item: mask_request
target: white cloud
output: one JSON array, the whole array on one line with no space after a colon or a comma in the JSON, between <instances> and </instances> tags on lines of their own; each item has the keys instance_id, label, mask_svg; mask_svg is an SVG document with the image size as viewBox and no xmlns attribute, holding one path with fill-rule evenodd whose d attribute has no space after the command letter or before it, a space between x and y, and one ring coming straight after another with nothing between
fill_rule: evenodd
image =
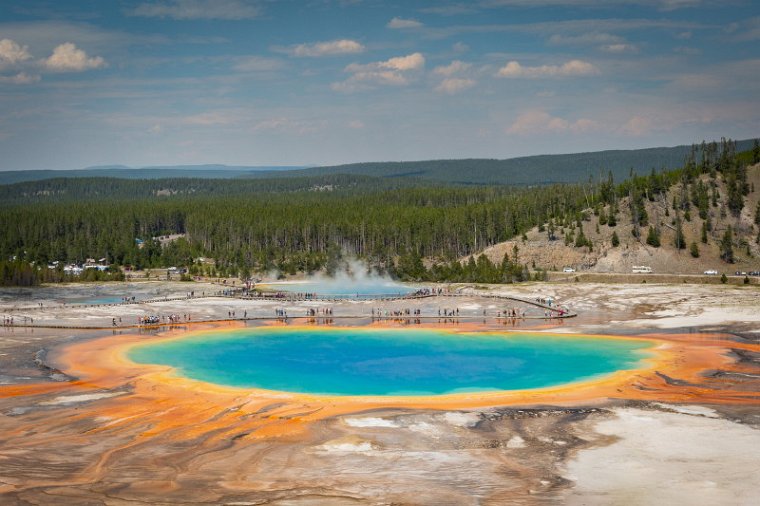
<instances>
[{"instance_id":1,"label":"white cloud","mask_svg":"<svg viewBox=\"0 0 760 506\"><path fill-rule=\"evenodd\" d=\"M436 86L435 91L439 93L454 94L472 87L477 83L474 80L466 77L453 77L458 75L460 76L471 68L471 64L457 60L453 60L449 65L436 67L433 72L438 75L444 76L446 78Z\"/></svg>"},{"instance_id":2,"label":"white cloud","mask_svg":"<svg viewBox=\"0 0 760 506\"><path fill-rule=\"evenodd\" d=\"M238 0L166 0L162 1L142 3L129 13L134 16L147 17L169 18L180 20L215 19L220 20L236 20L251 19L257 17L260 13L258 8L249 2Z\"/></svg>"},{"instance_id":3,"label":"white cloud","mask_svg":"<svg viewBox=\"0 0 760 506\"><path fill-rule=\"evenodd\" d=\"M436 92L448 94L454 94L472 87L477 83L474 80L466 78L445 78L435 89Z\"/></svg>"},{"instance_id":4,"label":"white cloud","mask_svg":"<svg viewBox=\"0 0 760 506\"><path fill-rule=\"evenodd\" d=\"M607 44L599 46L599 49L606 52L615 54L632 53L638 53L638 48L636 45L623 43L616 43L614 44Z\"/></svg>"},{"instance_id":5,"label":"white cloud","mask_svg":"<svg viewBox=\"0 0 760 506\"><path fill-rule=\"evenodd\" d=\"M381 67L400 71L415 70L422 68L425 64L425 60L422 54L418 52L404 56L391 58L384 62L379 62Z\"/></svg>"},{"instance_id":6,"label":"white cloud","mask_svg":"<svg viewBox=\"0 0 760 506\"><path fill-rule=\"evenodd\" d=\"M369 63L370 64L358 64L354 63L347 66L344 71L354 73L383 69L388 69L392 71L402 71L417 70L424 67L425 61L424 56L420 53L414 53L409 55L391 58L385 61Z\"/></svg>"},{"instance_id":7,"label":"white cloud","mask_svg":"<svg viewBox=\"0 0 760 506\"><path fill-rule=\"evenodd\" d=\"M394 57L384 61L374 62L367 64L360 64L354 63L345 67L344 72L352 74L349 78L341 82L332 83L331 88L336 91L349 92L370 88L374 85L383 85L400 86L407 85L410 81L409 74L422 69L426 63L423 55L417 52L406 56Z\"/></svg>"},{"instance_id":8,"label":"white cloud","mask_svg":"<svg viewBox=\"0 0 760 506\"><path fill-rule=\"evenodd\" d=\"M689 72L677 73L671 76L671 81L668 86L675 96L690 96L696 93L708 93L715 94L721 98L720 102L726 101L726 97L743 97L748 96L752 98L745 101L747 110L757 110L758 101L753 99L757 96L757 77L760 73L760 58L730 61L723 63L711 65L702 64L699 69ZM658 124L662 122L662 118L658 118Z\"/></svg>"},{"instance_id":9,"label":"white cloud","mask_svg":"<svg viewBox=\"0 0 760 506\"><path fill-rule=\"evenodd\" d=\"M457 4L450 5L445 5L418 9L422 12L444 16L455 16L465 14L469 14L477 12L477 10L473 5Z\"/></svg>"},{"instance_id":10,"label":"white cloud","mask_svg":"<svg viewBox=\"0 0 760 506\"><path fill-rule=\"evenodd\" d=\"M40 80L40 76L36 75L31 75L24 72L21 72L17 74L12 76L0 76L0 83L21 84L29 84L37 82Z\"/></svg>"},{"instance_id":11,"label":"white cloud","mask_svg":"<svg viewBox=\"0 0 760 506\"><path fill-rule=\"evenodd\" d=\"M397 17L392 18L385 27L392 29L404 29L417 28L423 26L421 22L411 19L404 19Z\"/></svg>"},{"instance_id":12,"label":"white cloud","mask_svg":"<svg viewBox=\"0 0 760 506\"><path fill-rule=\"evenodd\" d=\"M508 134L519 135L525 135L545 133L549 132L560 133L582 133L595 129L598 125L595 121L585 118L581 118L573 122L562 118L553 116L542 110L532 110L524 113L517 117L513 124L508 127L506 131Z\"/></svg>"},{"instance_id":13,"label":"white cloud","mask_svg":"<svg viewBox=\"0 0 760 506\"><path fill-rule=\"evenodd\" d=\"M308 44L301 44L285 48L275 48L275 50L289 54L296 57L318 57L360 53L365 51L365 47L360 43L356 41L348 39L341 39L339 40L327 41Z\"/></svg>"},{"instance_id":14,"label":"white cloud","mask_svg":"<svg viewBox=\"0 0 760 506\"><path fill-rule=\"evenodd\" d=\"M451 76L468 70L471 66L471 64L463 62L459 60L453 60L449 65L443 66L439 66L434 69L434 73L444 76Z\"/></svg>"},{"instance_id":15,"label":"white cloud","mask_svg":"<svg viewBox=\"0 0 760 506\"><path fill-rule=\"evenodd\" d=\"M581 118L572 123L567 123L567 129L573 132L585 132L597 129L599 126L597 122L593 120L586 118Z\"/></svg>"},{"instance_id":16,"label":"white cloud","mask_svg":"<svg viewBox=\"0 0 760 506\"><path fill-rule=\"evenodd\" d=\"M344 81L332 83L331 87L334 91L347 92L351 92L370 88L374 85L384 85L401 86L406 85L410 82L406 77L397 72L391 71L363 71L355 73Z\"/></svg>"},{"instance_id":17,"label":"white cloud","mask_svg":"<svg viewBox=\"0 0 760 506\"><path fill-rule=\"evenodd\" d=\"M104 67L106 63L102 57L90 57L82 50L76 47L73 43L67 42L56 47L51 56L42 61L43 66L49 70L60 72L75 72L82 71Z\"/></svg>"},{"instance_id":18,"label":"white cloud","mask_svg":"<svg viewBox=\"0 0 760 506\"><path fill-rule=\"evenodd\" d=\"M621 131L625 134L637 137L642 136L648 133L652 130L653 124L651 120L645 117L637 115L632 117L622 126Z\"/></svg>"},{"instance_id":19,"label":"white cloud","mask_svg":"<svg viewBox=\"0 0 760 506\"><path fill-rule=\"evenodd\" d=\"M510 61L498 71L497 76L507 78L530 78L553 77L565 77L595 75L599 73L599 69L589 62L578 60L571 60L561 65L545 65L532 67L522 66L518 61Z\"/></svg>"},{"instance_id":20,"label":"white cloud","mask_svg":"<svg viewBox=\"0 0 760 506\"><path fill-rule=\"evenodd\" d=\"M358 120L353 120L348 123L348 127L352 129L362 129L366 126L365 125L362 121Z\"/></svg>"},{"instance_id":21,"label":"white cloud","mask_svg":"<svg viewBox=\"0 0 760 506\"><path fill-rule=\"evenodd\" d=\"M254 126L253 130L257 132L268 132L292 134L308 134L317 132L327 127L328 123L324 120L296 120L285 117L276 117L261 121Z\"/></svg>"},{"instance_id":22,"label":"white cloud","mask_svg":"<svg viewBox=\"0 0 760 506\"><path fill-rule=\"evenodd\" d=\"M709 29L711 25L691 21L668 19L634 18L583 18L576 19L553 21L544 21L529 23L501 23L479 24L464 24L435 27L428 26L424 28L424 34L430 38L437 39L472 34L495 33L528 33L551 38L553 33L572 34L598 32L606 33L615 32L626 32L649 29L660 29L669 30L673 33L686 30ZM583 37L575 35L567 35L571 37Z\"/></svg>"},{"instance_id":23,"label":"white cloud","mask_svg":"<svg viewBox=\"0 0 760 506\"><path fill-rule=\"evenodd\" d=\"M687 46L678 46L673 49L674 52L681 54L693 56L691 55L699 55L703 52L698 48Z\"/></svg>"},{"instance_id":24,"label":"white cloud","mask_svg":"<svg viewBox=\"0 0 760 506\"><path fill-rule=\"evenodd\" d=\"M28 50L28 46L23 46L8 38L0 40L0 68L8 66L12 66L30 59L32 57Z\"/></svg>"},{"instance_id":25,"label":"white cloud","mask_svg":"<svg viewBox=\"0 0 760 506\"><path fill-rule=\"evenodd\" d=\"M611 53L634 53L639 51L635 45L627 43L623 37L604 32L591 31L577 35L568 35L556 34L551 36L548 41L549 44L563 46L571 45L586 46L595 46L600 50Z\"/></svg>"},{"instance_id":26,"label":"white cloud","mask_svg":"<svg viewBox=\"0 0 760 506\"><path fill-rule=\"evenodd\" d=\"M736 37L736 40L744 42L749 41L753 41L760 40L760 16L748 19L745 23L744 21L739 28L740 32Z\"/></svg>"},{"instance_id":27,"label":"white cloud","mask_svg":"<svg viewBox=\"0 0 760 506\"><path fill-rule=\"evenodd\" d=\"M655 0L655 4L662 10L668 11L677 9L682 8L694 7L698 6L703 3L703 0Z\"/></svg>"},{"instance_id":28,"label":"white cloud","mask_svg":"<svg viewBox=\"0 0 760 506\"><path fill-rule=\"evenodd\" d=\"M452 45L452 49L454 53L458 54L462 54L468 51L470 47L466 44L461 42L457 42Z\"/></svg>"},{"instance_id":29,"label":"white cloud","mask_svg":"<svg viewBox=\"0 0 760 506\"><path fill-rule=\"evenodd\" d=\"M589 45L618 43L624 40L619 36L603 32L589 32L578 35L569 35L555 34L550 37L548 42L553 45Z\"/></svg>"},{"instance_id":30,"label":"white cloud","mask_svg":"<svg viewBox=\"0 0 760 506\"><path fill-rule=\"evenodd\" d=\"M668 11L675 10L681 8L692 7L700 5L705 0L611 0L601 3L597 0L485 0L480 4L486 7L497 7L506 6L529 7L564 6L598 6L620 4L636 4L646 6L653 6L661 10Z\"/></svg>"}]
</instances>

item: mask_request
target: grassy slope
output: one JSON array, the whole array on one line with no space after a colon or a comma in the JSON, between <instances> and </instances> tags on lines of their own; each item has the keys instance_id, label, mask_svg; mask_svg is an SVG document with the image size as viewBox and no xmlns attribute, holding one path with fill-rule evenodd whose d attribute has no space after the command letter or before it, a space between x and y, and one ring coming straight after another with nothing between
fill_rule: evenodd
<instances>
[{"instance_id":1,"label":"grassy slope","mask_svg":"<svg viewBox=\"0 0 760 506\"><path fill-rule=\"evenodd\" d=\"M720 207L709 207L714 230L708 236L708 245L700 242L702 221L693 207L690 222L682 222L687 244L696 241L700 251L700 258L692 258L688 249L678 251L674 245L674 230L668 227L675 216L671 208L669 216L665 216L665 202L672 203L675 187L671 188L664 202L646 202L650 224L660 223L662 246L658 249L645 244L646 229L642 229L642 237L639 242L632 234L627 199L621 201L617 227L612 228L601 224L597 233L598 218L591 213L591 220L583 223L584 234L593 241L593 251L589 252L587 247L564 246L564 237L558 234L558 239L550 242L545 232L540 232L535 228L527 233L528 241L517 240L509 241L486 248L483 252L495 261L500 261L506 251L511 257L517 244L519 261L530 264L535 261L537 267L560 270L565 266L572 266L580 271L630 273L632 265L649 265L655 273L700 274L711 268L730 275L737 271L760 270L760 246L755 241L758 230L753 224L755 210L760 197L760 165L755 165L748 170L748 180L757 189L746 197L744 208L739 218L733 217L729 212L725 218L720 218ZM734 247L736 264L727 264L720 259L718 243L729 224L737 233L736 242L743 239L750 245L750 255L744 247ZM614 249L610 243L613 231L617 231L621 245ZM725 185L721 183L719 189L722 199L726 198Z\"/></svg>"}]
</instances>

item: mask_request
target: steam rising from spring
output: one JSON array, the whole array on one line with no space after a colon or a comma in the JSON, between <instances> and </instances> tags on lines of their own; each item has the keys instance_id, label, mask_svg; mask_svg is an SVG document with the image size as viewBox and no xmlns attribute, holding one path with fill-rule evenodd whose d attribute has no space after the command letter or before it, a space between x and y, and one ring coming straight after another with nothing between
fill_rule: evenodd
<instances>
[{"instance_id":1,"label":"steam rising from spring","mask_svg":"<svg viewBox=\"0 0 760 506\"><path fill-rule=\"evenodd\" d=\"M342 257L333 270L332 275L321 273L309 277L303 281L289 282L273 285L280 289L293 292L303 292L316 293L320 295L329 295L347 297L387 295L397 295L413 292L414 288L395 281L386 274L381 274L373 270L366 264L357 259Z\"/></svg>"}]
</instances>

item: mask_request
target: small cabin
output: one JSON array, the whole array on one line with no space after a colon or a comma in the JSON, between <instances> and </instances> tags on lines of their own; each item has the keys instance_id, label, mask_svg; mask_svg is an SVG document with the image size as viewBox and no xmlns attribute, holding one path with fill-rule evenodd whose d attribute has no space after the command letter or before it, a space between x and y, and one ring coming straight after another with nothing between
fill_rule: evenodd
<instances>
[{"instance_id":1,"label":"small cabin","mask_svg":"<svg viewBox=\"0 0 760 506\"><path fill-rule=\"evenodd\" d=\"M81 275L84 269L81 267L74 264L71 264L64 266L63 271L67 274L74 275L76 276Z\"/></svg>"}]
</instances>

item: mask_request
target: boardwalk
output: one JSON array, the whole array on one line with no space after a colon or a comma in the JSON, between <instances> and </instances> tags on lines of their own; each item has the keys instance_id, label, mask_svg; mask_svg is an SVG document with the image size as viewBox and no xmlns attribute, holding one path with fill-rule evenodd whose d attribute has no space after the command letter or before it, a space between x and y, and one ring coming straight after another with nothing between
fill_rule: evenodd
<instances>
[{"instance_id":1,"label":"boardwalk","mask_svg":"<svg viewBox=\"0 0 760 506\"><path fill-rule=\"evenodd\" d=\"M197 319L177 321L169 321L147 324L119 324L115 326L48 324L43 322L31 323L30 318L23 316L17 317L12 324L5 327L20 328L75 329L88 330L153 329L165 327L178 327L196 324L218 323L238 321L277 321L303 319L318 321L325 320L351 320L372 319L376 321L420 321L433 322L437 320L464 322L488 319L496 321L553 319L571 318L577 316L575 312L529 299L500 294L489 294L477 293L418 293L391 297L363 298L341 298L333 296L324 297L291 293L271 294L264 294L257 296L248 296L241 293L218 293L206 295L171 297L164 297L104 304L77 304L53 306L39 306L3 308L3 312L8 315L41 311L53 309L75 309L135 306L169 302L216 299L228 299L252 302L262 301L283 303L314 302L339 303L349 301L399 302L428 299L439 299L444 300L474 298L490 299L515 302L548 311L549 315L500 316L486 315L468 315L446 316L426 314L408 315L377 315L361 313L353 314L298 316L255 316Z\"/></svg>"}]
</instances>

